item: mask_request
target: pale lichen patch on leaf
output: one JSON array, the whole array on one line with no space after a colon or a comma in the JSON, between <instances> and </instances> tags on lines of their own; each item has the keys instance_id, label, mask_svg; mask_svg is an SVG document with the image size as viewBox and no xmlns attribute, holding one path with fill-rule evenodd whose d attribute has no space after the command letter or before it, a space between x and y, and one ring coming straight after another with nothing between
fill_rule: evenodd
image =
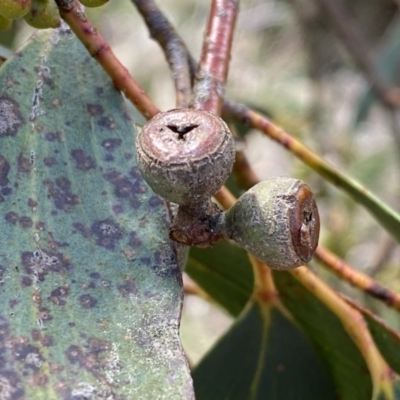
<instances>
[{"instance_id":1,"label":"pale lichen patch on leaf","mask_svg":"<svg viewBox=\"0 0 400 400\"><path fill-rule=\"evenodd\" d=\"M17 104L14 100L7 96L4 95L0 97L0 137L5 136L14 136L23 122L23 120Z\"/></svg>"}]
</instances>

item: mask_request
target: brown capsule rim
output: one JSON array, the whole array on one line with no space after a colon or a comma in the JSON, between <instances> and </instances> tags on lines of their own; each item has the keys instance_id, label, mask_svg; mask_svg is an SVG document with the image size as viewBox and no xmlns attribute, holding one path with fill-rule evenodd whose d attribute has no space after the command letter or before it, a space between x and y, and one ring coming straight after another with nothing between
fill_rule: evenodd
<instances>
[{"instance_id":1,"label":"brown capsule rim","mask_svg":"<svg viewBox=\"0 0 400 400\"><path fill-rule=\"evenodd\" d=\"M149 121L142 129L138 136L138 144L142 152L151 159L162 165L178 164L186 164L188 159L195 162L219 153L223 147L226 147L226 133L231 135L227 126L224 121L217 116L209 112L191 109L176 109L158 114ZM174 125L176 127L191 126L187 133L180 133L173 129Z\"/></svg>"},{"instance_id":2,"label":"brown capsule rim","mask_svg":"<svg viewBox=\"0 0 400 400\"><path fill-rule=\"evenodd\" d=\"M305 263L310 261L318 245L320 226L320 221L319 214L315 198L311 190L306 184L302 184L299 188L295 195L296 199L293 207L290 211L291 227L291 234L295 250L300 259Z\"/></svg>"}]
</instances>

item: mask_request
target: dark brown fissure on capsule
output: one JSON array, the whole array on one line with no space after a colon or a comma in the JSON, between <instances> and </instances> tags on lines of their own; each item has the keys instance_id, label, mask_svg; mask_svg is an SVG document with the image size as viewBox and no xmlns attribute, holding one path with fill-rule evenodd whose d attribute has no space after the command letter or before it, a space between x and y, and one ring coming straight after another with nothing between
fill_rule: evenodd
<instances>
[{"instance_id":1,"label":"dark brown fissure on capsule","mask_svg":"<svg viewBox=\"0 0 400 400\"><path fill-rule=\"evenodd\" d=\"M306 223L310 223L312 221L313 217L313 212L310 212L304 211L303 215L304 219L305 224Z\"/></svg>"},{"instance_id":2,"label":"dark brown fissure on capsule","mask_svg":"<svg viewBox=\"0 0 400 400\"><path fill-rule=\"evenodd\" d=\"M188 123L186 124L182 124L178 125L172 124L167 125L167 129L168 128L175 133L178 133L178 139L180 140L184 140L184 135L199 127L199 125L197 124Z\"/></svg>"},{"instance_id":3,"label":"dark brown fissure on capsule","mask_svg":"<svg viewBox=\"0 0 400 400\"><path fill-rule=\"evenodd\" d=\"M306 185L302 185L295 195L293 207L291 213L291 229L294 246L298 255L302 261L307 262L310 260L318 244L320 225L318 210L312 192Z\"/></svg>"}]
</instances>

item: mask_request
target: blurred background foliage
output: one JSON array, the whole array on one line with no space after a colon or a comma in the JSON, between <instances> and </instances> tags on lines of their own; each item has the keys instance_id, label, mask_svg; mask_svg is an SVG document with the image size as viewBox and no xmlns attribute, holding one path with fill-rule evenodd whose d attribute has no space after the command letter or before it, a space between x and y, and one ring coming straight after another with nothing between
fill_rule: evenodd
<instances>
[{"instance_id":1,"label":"blurred background foliage","mask_svg":"<svg viewBox=\"0 0 400 400\"><path fill-rule=\"evenodd\" d=\"M399 211L400 185L400 118L397 112L384 106L371 91L371 83L349 49L348 44L338 30L338 22L322 7L326 0L242 0L235 37L226 96L261 110L283 127L341 170L353 176L395 209ZM365 210L275 143L255 131L240 131L245 135L241 144L261 179L285 175L303 179L311 186L317 197L322 223L321 243L358 269L376 278L379 282L396 291L400 292L400 250L393 240ZM115 50L116 55L148 93L161 110L175 108L174 89L167 63L157 44L151 40L144 23L129 0L111 0L109 4L98 9L87 10L89 18ZM400 83L399 65L400 59L400 24L399 3L393 0L352 0L343 2L346 13L363 44L378 76L391 88ZM219 308L196 296L186 295L181 331L183 342L191 362L195 364L232 323L232 318ZM163 0L158 3L185 41L194 56L199 59L204 30L210 3L202 0ZM354 298L381 316L394 328L400 329L400 322L397 313L336 278L313 262L309 266L337 290ZM0 32L0 55L6 57L23 43L35 31L19 20L9 32ZM144 120L137 116L139 123Z\"/></svg>"}]
</instances>

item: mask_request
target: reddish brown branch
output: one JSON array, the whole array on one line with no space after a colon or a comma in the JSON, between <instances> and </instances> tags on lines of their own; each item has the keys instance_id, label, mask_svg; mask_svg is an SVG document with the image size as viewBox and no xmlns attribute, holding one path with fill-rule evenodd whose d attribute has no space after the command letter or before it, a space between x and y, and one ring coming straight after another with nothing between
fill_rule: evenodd
<instances>
[{"instance_id":1,"label":"reddish brown branch","mask_svg":"<svg viewBox=\"0 0 400 400\"><path fill-rule=\"evenodd\" d=\"M195 62L189 54L185 44L153 0L132 0L133 4L135 5L142 16L148 28L152 38L157 41L163 50L166 58L171 70L176 92L176 102L178 108L188 108L191 102L192 86L192 79L196 67Z\"/></svg>"},{"instance_id":2,"label":"reddish brown branch","mask_svg":"<svg viewBox=\"0 0 400 400\"><path fill-rule=\"evenodd\" d=\"M236 200L235 196L232 194L226 186L222 186L214 195L213 197L218 201L222 208L226 210L233 206L235 204Z\"/></svg>"},{"instance_id":3,"label":"reddish brown branch","mask_svg":"<svg viewBox=\"0 0 400 400\"><path fill-rule=\"evenodd\" d=\"M196 78L194 107L198 109L210 111L218 115L222 114L221 113L225 84L228 72L233 35L239 4L239 0L213 0L211 6L205 38L203 44L201 59L198 69Z\"/></svg>"},{"instance_id":4,"label":"reddish brown branch","mask_svg":"<svg viewBox=\"0 0 400 400\"><path fill-rule=\"evenodd\" d=\"M107 43L86 17L79 4L76 0L56 0L59 7L60 15L70 27L87 49L90 55L95 58L112 79L115 86L118 90L122 91L125 95L148 120L160 111L159 110L136 81L131 76L128 71L120 62L116 57Z\"/></svg>"},{"instance_id":5,"label":"reddish brown branch","mask_svg":"<svg viewBox=\"0 0 400 400\"><path fill-rule=\"evenodd\" d=\"M343 279L374 297L386 303L387 305L400 310L400 295L381 285L368 276L350 266L337 256L322 247L318 247L315 253L315 258L323 264L327 268Z\"/></svg>"},{"instance_id":6,"label":"reddish brown branch","mask_svg":"<svg viewBox=\"0 0 400 400\"><path fill-rule=\"evenodd\" d=\"M362 35L358 28L356 23L348 13L342 1L338 0L318 0L319 3L330 18L348 51L358 65L368 81L372 86L376 94L384 104L391 108L395 108L400 106L400 92L398 88L392 88L381 78L377 72L368 47L364 40Z\"/></svg>"}]
</instances>

